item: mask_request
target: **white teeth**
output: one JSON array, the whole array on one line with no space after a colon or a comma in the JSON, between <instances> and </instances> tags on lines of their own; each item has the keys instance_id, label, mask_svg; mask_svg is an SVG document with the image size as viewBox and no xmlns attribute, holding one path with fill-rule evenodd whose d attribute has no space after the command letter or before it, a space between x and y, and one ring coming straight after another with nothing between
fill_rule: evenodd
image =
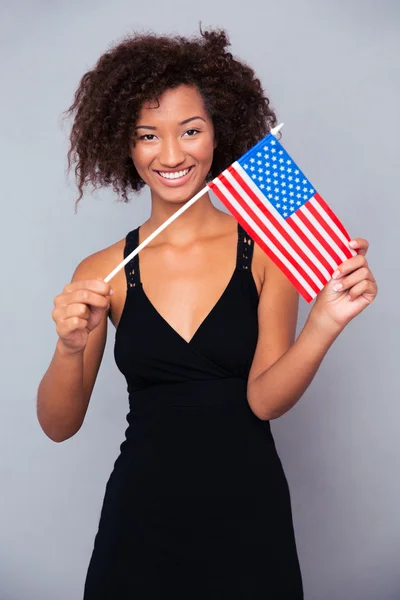
<instances>
[{"instance_id":1,"label":"white teeth","mask_svg":"<svg viewBox=\"0 0 400 600\"><path fill-rule=\"evenodd\" d=\"M188 173L190 169L188 169L181 171L172 173L168 173L164 172L165 173L159 172L159 173L163 178L172 179L174 179L179 178L184 176Z\"/></svg>"}]
</instances>

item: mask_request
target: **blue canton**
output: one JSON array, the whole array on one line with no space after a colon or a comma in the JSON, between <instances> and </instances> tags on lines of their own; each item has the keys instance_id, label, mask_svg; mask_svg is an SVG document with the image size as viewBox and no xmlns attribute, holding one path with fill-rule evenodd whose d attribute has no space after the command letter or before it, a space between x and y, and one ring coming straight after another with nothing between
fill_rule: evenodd
<instances>
[{"instance_id":1,"label":"blue canton","mask_svg":"<svg viewBox=\"0 0 400 600\"><path fill-rule=\"evenodd\" d=\"M309 181L295 163L280 143L272 134L269 134L247 152L237 161L265 197L285 219L289 217L309 200L316 192Z\"/></svg>"}]
</instances>

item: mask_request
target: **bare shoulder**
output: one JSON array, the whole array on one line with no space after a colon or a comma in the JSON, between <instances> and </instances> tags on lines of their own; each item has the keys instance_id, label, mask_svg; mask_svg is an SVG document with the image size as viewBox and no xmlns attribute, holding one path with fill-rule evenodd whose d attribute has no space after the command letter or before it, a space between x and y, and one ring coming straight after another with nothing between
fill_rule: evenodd
<instances>
[{"instance_id":1,"label":"bare shoulder","mask_svg":"<svg viewBox=\"0 0 400 600\"><path fill-rule=\"evenodd\" d=\"M124 258L123 254L125 242L125 237L116 242L85 257L77 266L73 275L72 281L79 279L91 279L100 278L104 279ZM110 283L115 295L111 297L111 307L107 314L110 318L114 311L113 306L121 304L121 297L125 292L125 275L123 267L111 280Z\"/></svg>"}]
</instances>

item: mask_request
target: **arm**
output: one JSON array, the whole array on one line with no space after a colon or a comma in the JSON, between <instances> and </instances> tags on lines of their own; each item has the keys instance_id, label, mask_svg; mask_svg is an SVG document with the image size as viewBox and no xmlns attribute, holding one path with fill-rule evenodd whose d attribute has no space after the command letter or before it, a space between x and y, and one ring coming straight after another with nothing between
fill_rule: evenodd
<instances>
[{"instance_id":1,"label":"arm","mask_svg":"<svg viewBox=\"0 0 400 600\"><path fill-rule=\"evenodd\" d=\"M105 347L107 332L107 311L104 311L104 315L98 326L89 333L88 340L84 350L73 354L66 352L59 338L50 364L38 387L37 400L37 416L40 426L49 438L56 442L61 442L73 436L81 427L86 414L92 391L95 383ZM97 270L92 257L88 257L77 266L71 281L90 279L104 270L104 265Z\"/></svg>"},{"instance_id":2,"label":"arm","mask_svg":"<svg viewBox=\"0 0 400 600\"><path fill-rule=\"evenodd\" d=\"M248 402L254 413L262 420L278 418L296 404L311 383L324 357L335 340L347 324L373 301L377 293L377 285L365 258L369 245L366 239L358 238L350 246L360 249L358 254L342 263L337 272L318 295L316 301L298 338L294 342L297 316L298 298L297 293L288 280L270 260L267 264L266 273L259 303L259 338L248 382Z\"/></svg>"}]
</instances>

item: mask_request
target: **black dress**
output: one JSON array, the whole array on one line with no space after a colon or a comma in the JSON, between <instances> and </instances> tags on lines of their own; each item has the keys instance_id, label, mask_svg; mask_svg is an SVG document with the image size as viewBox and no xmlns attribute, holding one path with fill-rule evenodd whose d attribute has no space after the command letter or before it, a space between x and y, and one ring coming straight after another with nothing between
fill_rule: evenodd
<instances>
[{"instance_id":1,"label":"black dress","mask_svg":"<svg viewBox=\"0 0 400 600\"><path fill-rule=\"evenodd\" d=\"M246 386L258 335L258 293L251 271L253 241L238 224L237 265L225 291L189 342L185 341L154 308L140 284L139 254L126 264L127 294L122 315L115 334L114 354L117 366L126 378L130 406L126 436L107 485L97 534L85 584L84 600L160 599L189 600L239 599L258 600L303 599L302 581L294 536L289 489L267 420L262 422L251 410L246 399ZM125 258L138 244L138 228L126 234Z\"/></svg>"}]
</instances>

